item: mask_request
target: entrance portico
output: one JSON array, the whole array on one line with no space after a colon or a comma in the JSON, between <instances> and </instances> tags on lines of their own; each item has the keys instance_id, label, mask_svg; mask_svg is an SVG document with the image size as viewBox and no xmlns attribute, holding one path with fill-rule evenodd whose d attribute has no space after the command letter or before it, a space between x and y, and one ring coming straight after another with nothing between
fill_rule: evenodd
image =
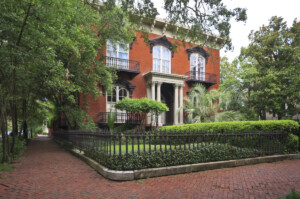
<instances>
[{"instance_id":1,"label":"entrance portico","mask_svg":"<svg viewBox=\"0 0 300 199\"><path fill-rule=\"evenodd\" d=\"M172 97L172 99L165 99L167 103L168 100L167 106L171 109L172 107L171 113L173 113L172 118L173 116L173 124L183 124L183 110L178 108L183 106L183 92L184 80L188 77L183 75L167 74L155 72L149 72L144 75L147 85L147 98L161 102L162 98L162 93L164 97L164 98L168 97ZM166 89L163 94L162 92L162 86L163 84L172 85L173 89L172 93L167 91ZM161 126L165 123L162 123L162 118L161 114L158 118L158 122L159 126ZM149 116L147 123L150 124L151 120ZM166 117L170 117L171 115L166 113L165 117ZM165 85L164 89L169 88L171 87L166 86ZM166 118L164 122L169 121L171 121Z\"/></svg>"}]
</instances>

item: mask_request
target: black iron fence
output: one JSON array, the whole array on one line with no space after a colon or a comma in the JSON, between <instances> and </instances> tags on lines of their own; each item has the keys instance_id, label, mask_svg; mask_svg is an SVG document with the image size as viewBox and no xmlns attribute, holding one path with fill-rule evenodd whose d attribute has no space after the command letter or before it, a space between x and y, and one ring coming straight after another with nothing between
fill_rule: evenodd
<instances>
[{"instance_id":1,"label":"black iron fence","mask_svg":"<svg viewBox=\"0 0 300 199\"><path fill-rule=\"evenodd\" d=\"M126 59L120 59L120 58L104 56L103 59L104 59L107 66L110 67L114 67L118 69L118 70L122 70L127 71L139 73L140 71L140 62L132 60Z\"/></svg>"},{"instance_id":2,"label":"black iron fence","mask_svg":"<svg viewBox=\"0 0 300 199\"><path fill-rule=\"evenodd\" d=\"M186 76L188 76L187 81L193 81L206 82L214 84L218 83L217 82L217 78L216 74L208 73L197 71L190 71L186 73Z\"/></svg>"},{"instance_id":3,"label":"black iron fence","mask_svg":"<svg viewBox=\"0 0 300 199\"><path fill-rule=\"evenodd\" d=\"M143 131L129 132L120 132L98 131L93 132L89 131L61 131L52 133L55 138L71 142L74 147L80 150L85 151L85 150L102 152L104 154L109 157L113 156L121 159L125 156L137 154L150 153L158 151L162 152L184 150L198 150L209 146L210 148L217 147L222 147L222 150L236 150L241 153L247 153L249 152L257 154L257 156L283 153L288 151L287 145L288 139L288 134L281 132L216 132L212 133L204 132L165 132L161 131L147 132Z\"/></svg>"},{"instance_id":4,"label":"black iron fence","mask_svg":"<svg viewBox=\"0 0 300 199\"><path fill-rule=\"evenodd\" d=\"M99 118L98 122L101 123L107 123L110 116L115 115L115 119L114 123L119 123L117 124L123 123L136 124L140 124L142 120L140 114L125 113L115 112L101 112L98 114Z\"/></svg>"}]
</instances>

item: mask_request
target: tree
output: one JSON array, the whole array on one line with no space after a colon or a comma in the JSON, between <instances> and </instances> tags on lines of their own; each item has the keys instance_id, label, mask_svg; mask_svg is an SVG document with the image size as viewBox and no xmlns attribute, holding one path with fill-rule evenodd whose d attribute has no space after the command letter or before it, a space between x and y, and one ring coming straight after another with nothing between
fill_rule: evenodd
<instances>
[{"instance_id":1,"label":"tree","mask_svg":"<svg viewBox=\"0 0 300 199\"><path fill-rule=\"evenodd\" d=\"M156 126L158 126L158 115L164 112L169 110L169 109L164 103L153 100L152 100L145 98L137 99L123 98L125 99L119 101L115 104L115 108L119 109L120 110L124 110L128 113L140 114L142 118L141 124L145 124L146 122L146 118L148 113L151 113L151 123L150 123L152 126L152 119L154 115L156 118L155 123L156 121Z\"/></svg>"},{"instance_id":2,"label":"tree","mask_svg":"<svg viewBox=\"0 0 300 199\"><path fill-rule=\"evenodd\" d=\"M249 86L253 84L253 82L248 82L246 77L252 76L254 78L256 75L256 70L254 70L250 66L251 61L237 58L232 61L232 63L229 62L227 57L222 57L220 66L221 74L221 83L219 87L220 91L227 94L230 98L228 105L228 109L234 111L240 112L243 116L244 119L249 120L257 120L259 115L256 115L252 107L252 104L249 103L249 89L251 89ZM248 85L246 89L245 85Z\"/></svg>"},{"instance_id":3,"label":"tree","mask_svg":"<svg viewBox=\"0 0 300 199\"><path fill-rule=\"evenodd\" d=\"M130 43L134 37L136 29L142 31L147 39L147 31L140 25L143 18L154 19L158 13L151 0L144 0L135 5L133 1L118 1L120 6L116 6L116 0L99 1L64 0L51 1L37 0L5 0L0 2L0 61L1 65L0 72L0 128L3 140L3 154L13 152L15 137L23 132L26 140L29 121L32 116L29 112L38 112L34 105L39 101L51 101L55 106L58 114L64 116L72 128L81 128L89 118L79 107L78 98L79 93L84 95L92 93L95 97L100 94L99 87L103 87L110 91L115 76L113 71L106 67L104 62L95 58L101 56L101 49L108 39ZM239 22L246 19L245 10L240 8L229 10L219 1L196 1L194 6L193 1L167 0L165 4L165 9L172 23L184 24L191 30L187 32L181 28L172 30L185 42L188 36L189 41L202 41L203 44L209 40L205 35L212 29L217 30L230 47L229 32L230 26L228 22L230 18L235 17ZM12 121L13 139L10 150L6 129L8 120ZM179 13L177 9L170 9L175 7L182 7Z\"/></svg>"},{"instance_id":4,"label":"tree","mask_svg":"<svg viewBox=\"0 0 300 199\"><path fill-rule=\"evenodd\" d=\"M231 40L229 36L230 32L230 19L235 18L235 20L245 22L247 18L246 9L240 8L229 9L223 4L222 0L167 0L158 3L163 4L164 11L167 15L167 19L171 25L180 24L187 28L173 28L173 33L176 34L176 38L182 41L195 43L201 42L203 46L207 43L213 43L208 35L218 34L222 38L224 43L228 49L231 49ZM130 12L130 22L137 25L138 29L144 33L149 32L142 24L142 19L147 18L152 25L156 16L159 14L152 0L135 1L131 0L94 0L91 2L103 5L109 5L113 6L117 3L124 12ZM143 36L147 41L148 35L144 34Z\"/></svg>"},{"instance_id":5,"label":"tree","mask_svg":"<svg viewBox=\"0 0 300 199\"><path fill-rule=\"evenodd\" d=\"M241 115L237 112L231 111L228 107L230 103L230 95L226 93L213 89L207 92L206 89L203 85L199 84L192 88L189 94L188 98L185 98L185 102L183 108L187 114L187 123L215 122L226 121L241 120Z\"/></svg>"},{"instance_id":6,"label":"tree","mask_svg":"<svg viewBox=\"0 0 300 199\"><path fill-rule=\"evenodd\" d=\"M12 120L13 140L10 150L7 143L3 154L13 152L15 136L22 131L27 139L27 128L31 115L29 111L34 112L34 105L39 101L51 101L57 108L59 113L65 115L73 129L78 127L90 118L78 107L78 93L91 93L95 96L99 95L99 86L108 88L112 85L113 73L104 63L96 58L100 49L108 38L130 42L134 36L132 28L126 20L129 16L117 7L111 7L107 10L105 4L102 10L97 10L79 0L66 0L54 1L30 0L1 1L0 6L0 59L1 63L0 74L0 98L1 106L0 127L3 137L3 144L8 137L6 128L9 116ZM17 123L21 120L21 126Z\"/></svg>"},{"instance_id":7,"label":"tree","mask_svg":"<svg viewBox=\"0 0 300 199\"><path fill-rule=\"evenodd\" d=\"M266 112L277 114L279 119L286 117L290 117L299 112L300 96L300 59L300 22L295 20L291 28L289 28L283 18L274 16L270 20L269 24L267 26L263 26L257 31L252 31L249 37L251 42L247 48L242 49L241 56L245 63L242 67L243 71L243 75L241 77L243 84L243 89L247 89L249 102L262 119L265 119Z\"/></svg>"}]
</instances>

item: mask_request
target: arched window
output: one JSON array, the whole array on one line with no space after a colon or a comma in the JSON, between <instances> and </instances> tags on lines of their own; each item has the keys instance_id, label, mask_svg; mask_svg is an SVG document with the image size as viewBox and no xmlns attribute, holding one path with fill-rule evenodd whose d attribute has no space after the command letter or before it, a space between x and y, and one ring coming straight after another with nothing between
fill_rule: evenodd
<instances>
[{"instance_id":1,"label":"arched window","mask_svg":"<svg viewBox=\"0 0 300 199\"><path fill-rule=\"evenodd\" d=\"M120 100L124 99L125 97L129 97L129 93L128 90L123 87L119 86L117 86L112 89L111 93L107 93L107 99L106 108L107 112L112 111L116 111L114 107L114 104ZM120 112L119 110L118 112Z\"/></svg>"},{"instance_id":2,"label":"arched window","mask_svg":"<svg viewBox=\"0 0 300 199\"><path fill-rule=\"evenodd\" d=\"M171 72L171 54L170 50L163 46L157 46L153 47L153 71L155 72L166 73L170 74Z\"/></svg>"},{"instance_id":3,"label":"arched window","mask_svg":"<svg viewBox=\"0 0 300 199\"><path fill-rule=\"evenodd\" d=\"M205 81L205 58L198 53L192 53L190 57L190 67L191 77L197 80L200 80Z\"/></svg>"},{"instance_id":4,"label":"arched window","mask_svg":"<svg viewBox=\"0 0 300 199\"><path fill-rule=\"evenodd\" d=\"M121 100L128 96L128 94L127 90L126 90L123 88L119 88L119 100Z\"/></svg>"}]
</instances>

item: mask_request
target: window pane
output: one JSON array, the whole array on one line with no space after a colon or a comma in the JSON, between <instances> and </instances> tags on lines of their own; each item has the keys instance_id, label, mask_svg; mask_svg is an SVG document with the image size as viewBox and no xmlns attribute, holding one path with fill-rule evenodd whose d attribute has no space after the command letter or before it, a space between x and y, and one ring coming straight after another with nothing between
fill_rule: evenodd
<instances>
[{"instance_id":1,"label":"window pane","mask_svg":"<svg viewBox=\"0 0 300 199\"><path fill-rule=\"evenodd\" d=\"M168 60L170 60L170 52L167 48L163 47L162 46L163 50L163 59Z\"/></svg>"},{"instance_id":2,"label":"window pane","mask_svg":"<svg viewBox=\"0 0 300 199\"><path fill-rule=\"evenodd\" d=\"M198 64L200 68L204 68L205 64L205 61L203 57L199 55Z\"/></svg>"},{"instance_id":3,"label":"window pane","mask_svg":"<svg viewBox=\"0 0 300 199\"><path fill-rule=\"evenodd\" d=\"M123 52L127 53L128 51L127 45L123 43L120 43L119 46L119 52Z\"/></svg>"},{"instance_id":4,"label":"window pane","mask_svg":"<svg viewBox=\"0 0 300 199\"><path fill-rule=\"evenodd\" d=\"M110 102L116 102L116 90L117 89L113 88L112 92L107 94L107 101Z\"/></svg>"},{"instance_id":5,"label":"window pane","mask_svg":"<svg viewBox=\"0 0 300 199\"><path fill-rule=\"evenodd\" d=\"M161 53L160 49L161 51L160 46L156 46L158 47L154 47L153 50L154 53L153 54L154 58L158 58L158 60L161 56L159 55L161 54L160 51Z\"/></svg>"},{"instance_id":6,"label":"window pane","mask_svg":"<svg viewBox=\"0 0 300 199\"><path fill-rule=\"evenodd\" d=\"M121 88L119 91L119 100L121 100L125 98L126 96L127 98L127 91L125 89Z\"/></svg>"},{"instance_id":7,"label":"window pane","mask_svg":"<svg viewBox=\"0 0 300 199\"><path fill-rule=\"evenodd\" d=\"M193 67L197 66L197 54L192 54L190 58L190 59L191 68L195 68Z\"/></svg>"},{"instance_id":8,"label":"window pane","mask_svg":"<svg viewBox=\"0 0 300 199\"><path fill-rule=\"evenodd\" d=\"M154 59L153 62L154 65L153 70L156 72L160 72L160 66L161 68L160 64L160 60L158 59Z\"/></svg>"}]
</instances>

